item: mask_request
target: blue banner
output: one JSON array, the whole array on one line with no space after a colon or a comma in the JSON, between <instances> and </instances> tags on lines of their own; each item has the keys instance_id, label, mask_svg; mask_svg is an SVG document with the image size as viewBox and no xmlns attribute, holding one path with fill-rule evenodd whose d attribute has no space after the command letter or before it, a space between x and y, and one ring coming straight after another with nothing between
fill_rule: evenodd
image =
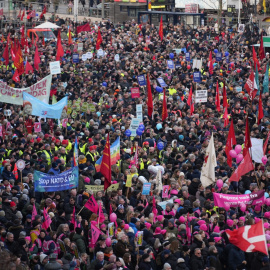
<instances>
[{"instance_id":1,"label":"blue banner","mask_svg":"<svg viewBox=\"0 0 270 270\"><path fill-rule=\"evenodd\" d=\"M138 76L137 77L137 78L139 86L142 86L140 87L145 86L147 85L145 76L144 75L140 75Z\"/></svg>"},{"instance_id":2,"label":"blue banner","mask_svg":"<svg viewBox=\"0 0 270 270\"><path fill-rule=\"evenodd\" d=\"M31 115L40 116L38 117L45 118L60 119L61 117L62 112L65 106L67 110L67 96L63 98L58 102L56 104L50 105L43 102L25 92L23 92L23 105L24 107L29 106L29 113L31 109Z\"/></svg>"},{"instance_id":3,"label":"blue banner","mask_svg":"<svg viewBox=\"0 0 270 270\"><path fill-rule=\"evenodd\" d=\"M190 61L190 53L188 51L185 55L186 61Z\"/></svg>"},{"instance_id":4,"label":"blue banner","mask_svg":"<svg viewBox=\"0 0 270 270\"><path fill-rule=\"evenodd\" d=\"M151 187L151 183L144 183L143 186L142 195L149 195L150 193Z\"/></svg>"},{"instance_id":5,"label":"blue banner","mask_svg":"<svg viewBox=\"0 0 270 270\"><path fill-rule=\"evenodd\" d=\"M164 78L157 78L157 80L159 83L161 87L167 87L167 85L163 79Z\"/></svg>"},{"instance_id":6,"label":"blue banner","mask_svg":"<svg viewBox=\"0 0 270 270\"><path fill-rule=\"evenodd\" d=\"M167 65L169 69L174 69L174 64L173 60L167 60Z\"/></svg>"},{"instance_id":7,"label":"blue banner","mask_svg":"<svg viewBox=\"0 0 270 270\"><path fill-rule=\"evenodd\" d=\"M230 62L230 56L228 56L230 55L226 56L226 63L229 64Z\"/></svg>"},{"instance_id":8,"label":"blue banner","mask_svg":"<svg viewBox=\"0 0 270 270\"><path fill-rule=\"evenodd\" d=\"M195 82L199 82L197 83L201 82L201 72L194 72L193 75L193 81Z\"/></svg>"},{"instance_id":9,"label":"blue banner","mask_svg":"<svg viewBox=\"0 0 270 270\"><path fill-rule=\"evenodd\" d=\"M216 61L220 62L221 60L222 62L222 53L221 52L218 52L214 55L216 55Z\"/></svg>"},{"instance_id":10,"label":"blue banner","mask_svg":"<svg viewBox=\"0 0 270 270\"><path fill-rule=\"evenodd\" d=\"M74 53L73 56L73 63L79 63L79 54L78 53Z\"/></svg>"},{"instance_id":11,"label":"blue banner","mask_svg":"<svg viewBox=\"0 0 270 270\"><path fill-rule=\"evenodd\" d=\"M50 192L66 190L72 189L77 187L78 185L78 177L79 179L78 167L74 167L60 174L56 175L51 175L38 171L34 171L34 183L35 191L40 192Z\"/></svg>"}]
</instances>

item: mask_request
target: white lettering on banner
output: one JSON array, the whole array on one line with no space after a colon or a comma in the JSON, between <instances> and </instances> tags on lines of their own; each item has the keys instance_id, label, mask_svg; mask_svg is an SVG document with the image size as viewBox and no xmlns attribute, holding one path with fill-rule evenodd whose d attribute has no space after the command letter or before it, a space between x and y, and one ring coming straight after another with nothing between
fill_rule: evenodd
<instances>
[{"instance_id":1,"label":"white lettering on banner","mask_svg":"<svg viewBox=\"0 0 270 270\"><path fill-rule=\"evenodd\" d=\"M19 88L13 88L9 86L4 82L0 81L0 100L1 102L10 103L16 105L23 105L23 96L22 94L24 91L42 101L48 104L49 100L50 91L52 78L52 75L50 74L35 84L27 88L17 89Z\"/></svg>"}]
</instances>

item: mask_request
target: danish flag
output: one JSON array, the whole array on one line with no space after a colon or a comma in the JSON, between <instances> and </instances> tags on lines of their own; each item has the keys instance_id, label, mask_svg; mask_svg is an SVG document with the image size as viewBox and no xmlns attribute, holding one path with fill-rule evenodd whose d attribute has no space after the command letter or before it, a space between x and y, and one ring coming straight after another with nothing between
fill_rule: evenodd
<instances>
[{"instance_id":1,"label":"danish flag","mask_svg":"<svg viewBox=\"0 0 270 270\"><path fill-rule=\"evenodd\" d=\"M266 243L266 239L262 220L256 224L240 227L241 228L231 231L226 229L226 233L228 237L230 242L245 252L257 252L257 251L265 254L268 255L268 252Z\"/></svg>"}]
</instances>

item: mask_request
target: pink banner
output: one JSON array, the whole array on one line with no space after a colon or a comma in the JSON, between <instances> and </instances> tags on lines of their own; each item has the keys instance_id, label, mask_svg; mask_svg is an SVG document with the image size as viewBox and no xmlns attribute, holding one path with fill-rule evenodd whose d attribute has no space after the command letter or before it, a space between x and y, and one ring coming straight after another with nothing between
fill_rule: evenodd
<instances>
[{"instance_id":1,"label":"pink banner","mask_svg":"<svg viewBox=\"0 0 270 270\"><path fill-rule=\"evenodd\" d=\"M49 228L51 223L52 223L51 219L46 210L44 206L43 216L44 214L44 220L42 224L42 228L44 228L46 230Z\"/></svg>"},{"instance_id":2,"label":"pink banner","mask_svg":"<svg viewBox=\"0 0 270 270\"><path fill-rule=\"evenodd\" d=\"M68 118L66 118L62 120L62 125L63 127L67 127Z\"/></svg>"},{"instance_id":3,"label":"pink banner","mask_svg":"<svg viewBox=\"0 0 270 270\"><path fill-rule=\"evenodd\" d=\"M162 194L162 198L168 198L169 196L168 191L169 193L169 185L164 185L163 187Z\"/></svg>"},{"instance_id":4,"label":"pink banner","mask_svg":"<svg viewBox=\"0 0 270 270\"><path fill-rule=\"evenodd\" d=\"M91 196L87 202L85 203L84 207L85 207L94 213L98 214L97 213L99 208L98 209L98 205L93 195L91 195Z\"/></svg>"},{"instance_id":5,"label":"pink banner","mask_svg":"<svg viewBox=\"0 0 270 270\"><path fill-rule=\"evenodd\" d=\"M91 242L90 247L94 247L96 242L97 242L98 239L100 234L100 230L91 222Z\"/></svg>"},{"instance_id":6,"label":"pink banner","mask_svg":"<svg viewBox=\"0 0 270 270\"><path fill-rule=\"evenodd\" d=\"M264 203L264 191L258 191L260 192L256 192L249 194L240 195L234 194L235 195L218 193L213 193L214 197L214 202L215 206L221 207L225 207L225 203L230 205L234 207L236 207L240 205L242 203L249 205L263 205Z\"/></svg>"},{"instance_id":7,"label":"pink banner","mask_svg":"<svg viewBox=\"0 0 270 270\"><path fill-rule=\"evenodd\" d=\"M39 122L35 122L34 127L34 132L41 132L41 123Z\"/></svg>"},{"instance_id":8,"label":"pink banner","mask_svg":"<svg viewBox=\"0 0 270 270\"><path fill-rule=\"evenodd\" d=\"M131 88L131 97L134 98L139 98L140 96L140 92L138 87L133 87L135 88Z\"/></svg>"}]
</instances>

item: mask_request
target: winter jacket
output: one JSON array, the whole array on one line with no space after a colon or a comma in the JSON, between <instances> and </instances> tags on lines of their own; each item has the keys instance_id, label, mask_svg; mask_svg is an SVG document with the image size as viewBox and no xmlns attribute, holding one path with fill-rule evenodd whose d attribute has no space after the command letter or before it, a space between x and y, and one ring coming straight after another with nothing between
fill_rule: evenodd
<instances>
[{"instance_id":1,"label":"winter jacket","mask_svg":"<svg viewBox=\"0 0 270 270\"><path fill-rule=\"evenodd\" d=\"M203 270L205 269L204 264L203 258L202 257L198 257L195 255L193 255L190 260L190 270Z\"/></svg>"},{"instance_id":2,"label":"winter jacket","mask_svg":"<svg viewBox=\"0 0 270 270\"><path fill-rule=\"evenodd\" d=\"M77 247L79 252L81 253L85 253L86 251L86 246L84 241L84 237L83 236L78 234L74 234L73 239L72 237L72 241L76 242Z\"/></svg>"}]
</instances>

